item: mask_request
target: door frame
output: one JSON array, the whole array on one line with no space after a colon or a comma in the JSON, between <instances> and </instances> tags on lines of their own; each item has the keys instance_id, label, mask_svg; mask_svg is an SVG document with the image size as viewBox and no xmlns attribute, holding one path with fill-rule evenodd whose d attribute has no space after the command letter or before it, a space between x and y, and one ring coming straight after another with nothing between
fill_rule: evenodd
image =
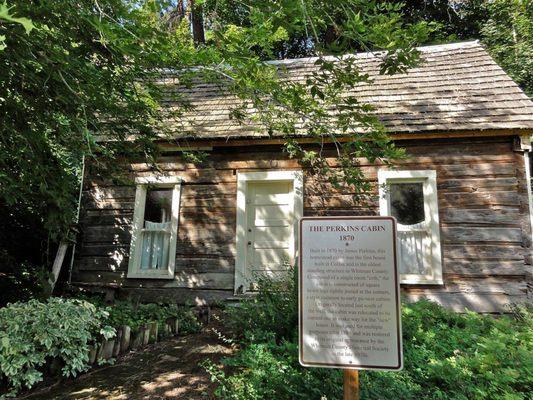
<instances>
[{"instance_id":1,"label":"door frame","mask_svg":"<svg viewBox=\"0 0 533 400\"><path fill-rule=\"evenodd\" d=\"M237 171L237 198L236 221L236 243L235 266L235 281L234 290L236 294L247 292L246 283L247 246L246 239L246 233L247 219L246 217L248 184L258 182L263 183L268 181L275 182L292 182L293 192L294 197L292 213L294 217L293 224L293 255L295 263L297 258L298 228L298 223L303 214L303 194L304 190L303 181L303 172L300 170L268 170L270 171L241 172Z\"/></svg>"}]
</instances>

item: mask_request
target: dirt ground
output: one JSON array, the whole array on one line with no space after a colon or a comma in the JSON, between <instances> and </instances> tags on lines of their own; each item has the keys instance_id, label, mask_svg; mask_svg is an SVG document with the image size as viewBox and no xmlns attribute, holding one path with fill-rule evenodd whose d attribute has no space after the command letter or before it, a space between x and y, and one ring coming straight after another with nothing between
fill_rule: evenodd
<instances>
[{"instance_id":1,"label":"dirt ground","mask_svg":"<svg viewBox=\"0 0 533 400\"><path fill-rule=\"evenodd\" d=\"M217 364L222 357L230 355L234 350L224 339L219 330L220 325L215 319L198 333L166 340L149 346L141 350L127 354L117 360L114 365L102 367L73 379L66 379L48 388L42 388L20 397L25 400L72 399L98 400L103 399L117 400L130 399L134 400L143 399L212 399L214 387L207 372L198 364L208 358Z\"/></svg>"}]
</instances>

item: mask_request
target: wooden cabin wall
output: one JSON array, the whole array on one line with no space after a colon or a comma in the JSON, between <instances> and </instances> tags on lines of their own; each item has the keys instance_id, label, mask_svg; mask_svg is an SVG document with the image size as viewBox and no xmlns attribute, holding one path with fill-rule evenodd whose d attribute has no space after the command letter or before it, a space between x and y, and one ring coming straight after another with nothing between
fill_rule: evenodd
<instances>
[{"instance_id":1,"label":"wooden cabin wall","mask_svg":"<svg viewBox=\"0 0 533 400\"><path fill-rule=\"evenodd\" d=\"M203 166L185 162L177 155L162 156L160 166L166 173L183 177L175 280L148 280L126 279L135 190L134 185L119 185L92 177L89 167L84 187L81 218L82 232L77 249L73 278L74 285L102 288L121 288L121 292L148 300L168 298L199 303L225 299L233 295L234 277L236 214L236 171L275 169L300 169L299 163L284 156L279 147L251 146L234 148L214 148ZM400 142L410 156L399 164L400 169L437 169L437 178L444 280L444 286L402 285L404 294L409 299L429 298L461 312L465 307L481 312L504 312L506 303L525 300L527 293L527 273L531 268L531 238L525 176L522 153L513 151L513 138L467 139ZM349 192L336 192L327 182L305 173L304 212L305 216L322 215L353 215L378 214L377 166L361 161L366 178L375 183L374 192L366 206L357 205ZM144 163L132 163L129 169L130 177L152 174L150 166Z\"/></svg>"}]
</instances>

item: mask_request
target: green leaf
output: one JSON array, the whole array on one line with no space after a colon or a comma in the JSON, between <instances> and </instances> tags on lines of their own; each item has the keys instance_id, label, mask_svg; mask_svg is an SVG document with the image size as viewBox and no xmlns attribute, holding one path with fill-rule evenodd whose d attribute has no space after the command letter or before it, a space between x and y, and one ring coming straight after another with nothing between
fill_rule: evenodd
<instances>
[{"instance_id":1,"label":"green leaf","mask_svg":"<svg viewBox=\"0 0 533 400\"><path fill-rule=\"evenodd\" d=\"M33 23L30 19L23 17L14 17L11 13L10 15L10 10L14 8L14 6L8 7L7 2L3 2L5 3L0 3L0 19L10 22L21 24L24 28L28 35L35 27ZM0 40L1 42L1 37Z\"/></svg>"}]
</instances>

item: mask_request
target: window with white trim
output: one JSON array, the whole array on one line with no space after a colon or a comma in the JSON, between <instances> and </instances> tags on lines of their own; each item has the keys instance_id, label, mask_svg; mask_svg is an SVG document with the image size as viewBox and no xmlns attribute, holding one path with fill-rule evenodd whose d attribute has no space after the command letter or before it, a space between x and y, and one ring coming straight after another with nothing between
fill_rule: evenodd
<instances>
[{"instance_id":1,"label":"window with white trim","mask_svg":"<svg viewBox=\"0 0 533 400\"><path fill-rule=\"evenodd\" d=\"M172 176L164 177L142 177L136 179L136 192L131 245L128 269L128 278L174 279L175 260L179 215L181 183L181 178Z\"/></svg>"},{"instance_id":2,"label":"window with white trim","mask_svg":"<svg viewBox=\"0 0 533 400\"><path fill-rule=\"evenodd\" d=\"M437 193L436 176L436 171L432 170L402 171L390 171L380 170L378 173L380 205L380 215L396 217L398 232L398 259L401 278L401 283L412 284L442 284L442 266Z\"/></svg>"}]
</instances>

